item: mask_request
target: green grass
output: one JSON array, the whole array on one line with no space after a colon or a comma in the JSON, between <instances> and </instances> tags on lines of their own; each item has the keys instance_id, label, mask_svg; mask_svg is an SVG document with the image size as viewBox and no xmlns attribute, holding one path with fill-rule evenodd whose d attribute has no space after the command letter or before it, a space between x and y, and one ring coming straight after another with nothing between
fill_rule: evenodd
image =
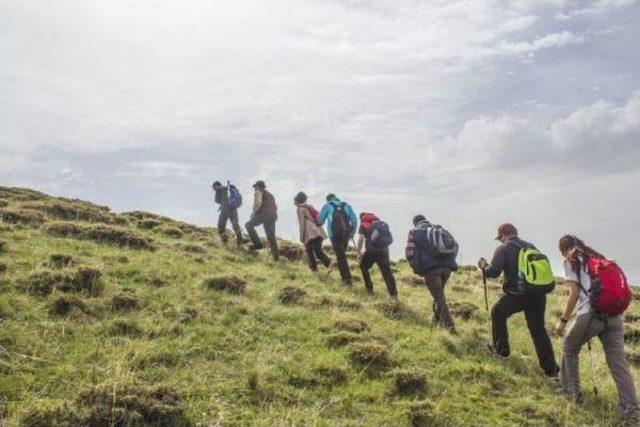
<instances>
[{"instance_id":1,"label":"green grass","mask_svg":"<svg viewBox=\"0 0 640 427\"><path fill-rule=\"evenodd\" d=\"M335 271L330 277L309 272L302 260L271 262L267 253L256 256L240 251L222 248L214 230L196 227L140 211L122 215L79 201L51 198L35 191L0 188L0 209L10 213L0 225L0 275L0 425L74 425L86 423L121 425L161 424L172 425L432 425L525 424L616 425L617 396L599 345L593 348L600 398L594 399L585 351L581 366L587 401L578 406L555 397L553 382L543 379L522 314L513 317L509 324L513 355L505 362L488 357L484 351L488 326L479 277L471 268L453 274L446 293L455 310L458 336L430 327L431 299L426 288L415 283L406 263L396 264L401 304L397 307L390 305L379 273L374 273L376 296L367 297L359 280L351 290L342 287ZM48 271L52 277L66 277L74 286L53 284L50 293L33 292L33 272ZM77 224L75 238L56 237L47 231L47 225L62 220ZM549 298L547 315L550 328L564 302L563 285ZM101 273L90 287L76 272L87 268ZM500 296L497 282L491 282L491 302ZM640 349L632 345L627 348L638 364ZM640 313L633 305L628 321L638 321ZM560 341L554 337L556 356L560 358ZM629 323L629 337L639 328Z\"/></svg>"}]
</instances>

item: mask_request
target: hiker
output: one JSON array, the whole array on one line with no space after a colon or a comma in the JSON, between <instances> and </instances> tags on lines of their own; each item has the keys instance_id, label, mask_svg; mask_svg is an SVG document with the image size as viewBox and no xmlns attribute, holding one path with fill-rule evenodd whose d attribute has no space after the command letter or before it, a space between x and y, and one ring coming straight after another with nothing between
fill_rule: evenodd
<instances>
[{"instance_id":1,"label":"hiker","mask_svg":"<svg viewBox=\"0 0 640 427\"><path fill-rule=\"evenodd\" d=\"M389 226L372 213L366 213L362 212L359 217L360 221L359 234L356 250L366 290L369 294L373 295L373 286L369 271L372 267L374 263L378 265L382 275L389 294L393 301L397 301L397 290L395 278L391 269L389 253L389 247L393 241Z\"/></svg>"},{"instance_id":2,"label":"hiker","mask_svg":"<svg viewBox=\"0 0 640 427\"><path fill-rule=\"evenodd\" d=\"M450 313L445 295L445 286L452 272L457 270L456 258L458 251L458 245L452 235L439 225L435 225L429 222L424 215L419 214L413 217L414 228L409 232L405 253L406 258L415 273L424 277L425 283L433 299L434 324L452 332L455 331L454 323Z\"/></svg>"},{"instance_id":3,"label":"hiker","mask_svg":"<svg viewBox=\"0 0 640 427\"><path fill-rule=\"evenodd\" d=\"M564 311L555 329L559 336L564 335L566 325L577 307L576 318L563 339L563 353L561 371L561 387L558 392L573 400L581 402L582 398L579 371L579 357L582 346L595 336L599 338L604 350L607 364L616 385L619 399L619 408L624 420L630 425L636 425L640 419L640 413L633 379L625 357L624 340L624 326L622 314L612 315L595 309L590 292L593 281L592 277L598 278L593 266L606 261L605 257L588 246L576 236L564 235L559 242L559 248L564 258L565 278L569 282L570 292ZM616 277L624 279L624 275L620 274ZM604 279L600 281L600 286L604 286Z\"/></svg>"},{"instance_id":4,"label":"hiker","mask_svg":"<svg viewBox=\"0 0 640 427\"><path fill-rule=\"evenodd\" d=\"M546 288L540 292L528 291L519 277L519 260L522 249L530 249L535 251L535 247L530 243L519 238L517 230L512 224L504 223L498 229L498 235L495 239L502 243L495 251L491 264L481 257L478 263L478 267L486 277L497 278L504 272L503 290L504 294L493 307L491 312L493 343L486 346L488 351L492 354L505 358L510 354L507 325L507 319L516 313L523 312L530 332L540 365L548 377L556 378L559 370L555 357L551 341L545 327ZM554 278L549 265L547 274Z\"/></svg>"},{"instance_id":5,"label":"hiker","mask_svg":"<svg viewBox=\"0 0 640 427\"><path fill-rule=\"evenodd\" d=\"M215 192L215 201L219 206L219 215L217 227L221 241L226 245L228 241L228 237L226 233L227 222L230 221L236 236L237 247L241 247L243 243L242 231L239 224L238 215L238 209L242 203L242 199L237 188L228 182L228 186L223 186L219 181L215 181L211 186Z\"/></svg>"},{"instance_id":6,"label":"hiker","mask_svg":"<svg viewBox=\"0 0 640 427\"><path fill-rule=\"evenodd\" d=\"M350 205L340 200L332 192L325 197L327 202L323 207L318 217L318 224L322 226L327 222L327 231L337 258L337 262L343 283L346 287L352 285L352 277L346 255L349 242L353 237L357 229L358 218Z\"/></svg>"},{"instance_id":7,"label":"hiker","mask_svg":"<svg viewBox=\"0 0 640 427\"><path fill-rule=\"evenodd\" d=\"M318 271L318 260L326 267L329 268L332 262L322 249L322 243L327 236L322 226L319 225L317 220L319 213L313 206L307 203L307 195L303 192L299 192L294 198L294 203L297 208L297 213L300 230L300 240L304 245L310 270L313 271Z\"/></svg>"},{"instance_id":8,"label":"hiker","mask_svg":"<svg viewBox=\"0 0 640 427\"><path fill-rule=\"evenodd\" d=\"M274 196L267 190L264 181L258 180L253 186L255 191L254 196L254 203L251 218L245 226L253 245L248 248L253 251L259 250L264 247L259 238L255 228L256 226L263 225L264 229L272 254L274 260L278 261L279 257L275 231L275 227L277 219L277 207Z\"/></svg>"}]
</instances>

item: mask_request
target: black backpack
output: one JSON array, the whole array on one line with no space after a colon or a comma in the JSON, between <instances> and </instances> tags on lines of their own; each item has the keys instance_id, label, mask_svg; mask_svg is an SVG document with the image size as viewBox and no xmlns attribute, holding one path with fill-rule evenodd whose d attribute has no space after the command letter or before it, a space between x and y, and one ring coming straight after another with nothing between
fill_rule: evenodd
<instances>
[{"instance_id":1,"label":"black backpack","mask_svg":"<svg viewBox=\"0 0 640 427\"><path fill-rule=\"evenodd\" d=\"M346 203L342 202L340 204L334 207L332 218L332 236L337 239L347 241L351 236L351 224L348 216L345 209Z\"/></svg>"},{"instance_id":2,"label":"black backpack","mask_svg":"<svg viewBox=\"0 0 640 427\"><path fill-rule=\"evenodd\" d=\"M393 242L393 238L389 226L386 222L380 221L376 221L371 224L370 241L374 248L383 249L389 247Z\"/></svg>"}]
</instances>

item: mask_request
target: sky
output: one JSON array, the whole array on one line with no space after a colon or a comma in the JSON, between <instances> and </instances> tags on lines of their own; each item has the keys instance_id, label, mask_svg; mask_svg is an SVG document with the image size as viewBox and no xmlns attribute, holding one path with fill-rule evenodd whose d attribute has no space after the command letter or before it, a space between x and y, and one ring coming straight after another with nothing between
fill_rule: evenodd
<instances>
[{"instance_id":1,"label":"sky","mask_svg":"<svg viewBox=\"0 0 640 427\"><path fill-rule=\"evenodd\" d=\"M331 191L360 211L374 212L390 224L396 240L392 248L395 257L401 256L412 216L419 212L450 230L462 246L459 261L466 265L494 252L496 227L503 222L514 222L523 238L534 243L551 258L558 274L562 273L557 241L562 234L574 233L621 265L634 283L640 284L640 252L637 248L640 217L640 0L386 0L235 0L231 1L119 0L0 0L0 185L25 186L58 195L88 199L120 211L144 209L203 225L215 225L217 214L210 185L213 180L232 180L246 196L240 219L248 219L253 181L263 178L279 203L278 235L297 240L293 195L303 189L318 208Z\"/></svg>"}]
</instances>

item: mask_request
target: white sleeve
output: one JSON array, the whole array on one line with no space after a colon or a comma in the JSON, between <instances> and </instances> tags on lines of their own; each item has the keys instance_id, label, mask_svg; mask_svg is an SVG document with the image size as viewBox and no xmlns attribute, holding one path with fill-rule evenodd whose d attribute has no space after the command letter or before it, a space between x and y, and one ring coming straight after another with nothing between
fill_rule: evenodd
<instances>
[{"instance_id":1,"label":"white sleeve","mask_svg":"<svg viewBox=\"0 0 640 427\"><path fill-rule=\"evenodd\" d=\"M573 270L570 263L567 261L564 262L565 275L565 279L568 281L572 281L574 282L579 283L579 279L578 276Z\"/></svg>"}]
</instances>

